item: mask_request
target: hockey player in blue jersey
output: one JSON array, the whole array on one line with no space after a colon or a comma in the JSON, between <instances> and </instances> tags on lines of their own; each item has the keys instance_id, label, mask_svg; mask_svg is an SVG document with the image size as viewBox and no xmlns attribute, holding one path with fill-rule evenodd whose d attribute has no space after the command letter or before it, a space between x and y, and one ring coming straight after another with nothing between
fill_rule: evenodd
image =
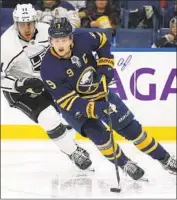
<instances>
[{"instance_id":1,"label":"hockey player in blue jersey","mask_svg":"<svg viewBox=\"0 0 177 200\"><path fill-rule=\"evenodd\" d=\"M142 125L136 120L133 114L120 99L118 95L109 90L108 95L109 102L105 102L105 91L101 80L104 75L108 84L113 78L114 58L110 51L110 46L104 33L73 33L71 25L66 18L61 18L59 19L55 19L51 24L48 32L49 32L51 47L46 54L41 65L41 74L45 87L52 96L63 116L72 127L82 135L88 137L97 147L100 151L109 161L114 162L113 150L110 135L107 131L103 123L103 122L108 123L107 109L110 109L113 129L119 134L128 140L132 141L135 146L141 151L147 154L161 163L163 167L171 172L176 173L176 160L153 138L145 131L142 129ZM126 156L118 145L119 144L115 144L117 162L120 167L127 172L129 176L136 180L140 179L144 174L144 170L139 167ZM92 54L93 50L97 52L99 58L97 61Z\"/></svg>"}]
</instances>

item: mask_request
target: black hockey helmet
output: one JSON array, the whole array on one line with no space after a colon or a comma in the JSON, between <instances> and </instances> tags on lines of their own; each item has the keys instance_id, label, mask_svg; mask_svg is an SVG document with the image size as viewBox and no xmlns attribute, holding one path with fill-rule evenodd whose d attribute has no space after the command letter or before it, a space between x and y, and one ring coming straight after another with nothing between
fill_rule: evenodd
<instances>
[{"instance_id":1,"label":"black hockey helmet","mask_svg":"<svg viewBox=\"0 0 177 200\"><path fill-rule=\"evenodd\" d=\"M59 18L52 20L52 21L48 30L49 36L52 37L56 38L61 37L69 36L72 35L73 29L72 31L72 26L67 18L63 17L64 18Z\"/></svg>"}]
</instances>

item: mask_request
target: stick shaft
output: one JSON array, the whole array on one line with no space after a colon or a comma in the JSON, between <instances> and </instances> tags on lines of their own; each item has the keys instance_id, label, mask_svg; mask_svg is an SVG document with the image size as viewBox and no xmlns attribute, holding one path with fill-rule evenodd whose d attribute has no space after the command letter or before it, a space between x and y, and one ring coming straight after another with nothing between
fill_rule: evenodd
<instances>
[{"instance_id":1,"label":"stick shaft","mask_svg":"<svg viewBox=\"0 0 177 200\"><path fill-rule=\"evenodd\" d=\"M108 124L110 129L110 133L111 139L113 150L114 162L116 173L117 180L118 184L118 187L120 187L120 177L119 173L118 164L116 156L115 143L113 133L112 120L110 114L110 110L108 107L107 111L108 119ZM108 95L108 91L106 81L106 77L104 76L103 75L102 80L103 86L105 94L105 98L106 102L110 103L109 102Z\"/></svg>"}]
</instances>

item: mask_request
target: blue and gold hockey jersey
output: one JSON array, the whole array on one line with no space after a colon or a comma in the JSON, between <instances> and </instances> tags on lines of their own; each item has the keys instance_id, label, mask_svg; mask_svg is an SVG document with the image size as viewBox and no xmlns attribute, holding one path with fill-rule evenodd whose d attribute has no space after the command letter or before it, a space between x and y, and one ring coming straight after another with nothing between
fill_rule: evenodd
<instances>
[{"instance_id":1,"label":"blue and gold hockey jersey","mask_svg":"<svg viewBox=\"0 0 177 200\"><path fill-rule=\"evenodd\" d=\"M114 68L114 60L113 56L110 51L110 45L105 34L96 32L94 33L88 33L84 32L82 33L74 34L73 39L73 43L72 54L69 59L60 59L58 55L53 48L50 48L43 59L41 67L41 76L44 82L46 88L52 96L59 107L75 114L79 112L88 117L93 117L93 113L89 112L93 110L93 101L95 101L105 97L105 93L103 90L103 86L98 82L97 75L97 69L102 67L103 68ZM92 52L96 52L99 58L96 60L92 53Z\"/></svg>"}]
</instances>

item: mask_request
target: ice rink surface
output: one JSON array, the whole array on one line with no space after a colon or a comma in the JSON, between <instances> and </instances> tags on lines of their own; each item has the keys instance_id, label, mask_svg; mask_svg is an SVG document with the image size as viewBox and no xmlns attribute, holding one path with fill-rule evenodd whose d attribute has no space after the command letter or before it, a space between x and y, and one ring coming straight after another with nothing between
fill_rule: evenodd
<instances>
[{"instance_id":1,"label":"ice rink surface","mask_svg":"<svg viewBox=\"0 0 177 200\"><path fill-rule=\"evenodd\" d=\"M95 170L95 172L81 171L77 169L65 155L61 153L52 141L35 141L1 141L1 198L14 198L18 199L23 198L101 198L160 198L176 198L176 176L170 174L162 168L162 166L156 161L140 152L130 143L120 143L120 145L124 151L128 156L139 164L146 172L146 176L149 180L149 182L136 181L137 182L131 180L120 171L122 191L121 193L111 193L109 188L118 186L117 185L114 165L110 163L103 157L101 155L93 144L89 142L80 142L80 145L89 151L93 164L92 166ZM176 142L172 143L162 143L172 154L176 155Z\"/></svg>"}]
</instances>

